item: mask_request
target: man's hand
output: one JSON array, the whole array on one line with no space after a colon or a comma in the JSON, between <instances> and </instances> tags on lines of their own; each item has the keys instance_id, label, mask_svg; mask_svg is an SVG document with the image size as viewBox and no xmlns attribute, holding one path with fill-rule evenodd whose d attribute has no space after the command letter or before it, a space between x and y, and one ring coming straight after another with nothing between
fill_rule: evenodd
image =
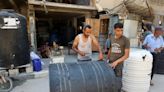
<instances>
[{"instance_id":1,"label":"man's hand","mask_svg":"<svg viewBox=\"0 0 164 92\"><path fill-rule=\"evenodd\" d=\"M81 56L85 56L85 53L81 51L78 51L78 52Z\"/></svg>"},{"instance_id":2,"label":"man's hand","mask_svg":"<svg viewBox=\"0 0 164 92\"><path fill-rule=\"evenodd\" d=\"M143 46L147 49L149 49L151 48L147 45Z\"/></svg>"},{"instance_id":3,"label":"man's hand","mask_svg":"<svg viewBox=\"0 0 164 92\"><path fill-rule=\"evenodd\" d=\"M110 64L113 69L115 69L115 68L119 63L116 61Z\"/></svg>"},{"instance_id":4,"label":"man's hand","mask_svg":"<svg viewBox=\"0 0 164 92\"><path fill-rule=\"evenodd\" d=\"M160 53L163 49L164 48L157 48L153 50L157 53Z\"/></svg>"},{"instance_id":5,"label":"man's hand","mask_svg":"<svg viewBox=\"0 0 164 92\"><path fill-rule=\"evenodd\" d=\"M103 60L103 54L101 53L99 53L99 60Z\"/></svg>"},{"instance_id":6,"label":"man's hand","mask_svg":"<svg viewBox=\"0 0 164 92\"><path fill-rule=\"evenodd\" d=\"M160 52L160 49L156 49L158 48L154 49L154 50L156 53Z\"/></svg>"}]
</instances>

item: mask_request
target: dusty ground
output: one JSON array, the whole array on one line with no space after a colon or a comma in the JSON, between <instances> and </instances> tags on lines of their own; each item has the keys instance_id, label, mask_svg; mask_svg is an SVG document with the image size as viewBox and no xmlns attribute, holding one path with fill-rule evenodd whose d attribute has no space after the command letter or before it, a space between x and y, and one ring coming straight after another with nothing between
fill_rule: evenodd
<instances>
[{"instance_id":1,"label":"dusty ground","mask_svg":"<svg viewBox=\"0 0 164 92\"><path fill-rule=\"evenodd\" d=\"M27 81L26 78L21 78L20 80L16 80L15 82L15 86L17 86L10 92L49 92L49 80L48 73L47 73L46 77L44 73L44 76L40 78L31 79L30 76ZM164 82L164 75L157 75L157 73L154 77L153 82L154 82L154 86L151 86L150 91L151 92L164 92L164 86L163 88ZM76 58L74 54L73 55L65 56L66 62L76 62ZM44 68L45 72L46 70L48 71L48 63L46 63L50 60L48 59L44 60L45 63L46 61ZM93 59L95 60L99 59L97 57L97 54L93 54Z\"/></svg>"}]
</instances>

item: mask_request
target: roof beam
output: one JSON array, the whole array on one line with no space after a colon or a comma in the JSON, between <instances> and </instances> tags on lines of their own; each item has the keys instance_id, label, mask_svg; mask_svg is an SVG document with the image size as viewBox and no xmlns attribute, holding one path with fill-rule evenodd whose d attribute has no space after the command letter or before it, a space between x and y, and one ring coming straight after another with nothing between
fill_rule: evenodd
<instances>
[{"instance_id":1,"label":"roof beam","mask_svg":"<svg viewBox=\"0 0 164 92\"><path fill-rule=\"evenodd\" d=\"M88 14L92 12L86 11L75 10L67 9L63 9L57 8L47 7L47 11L50 12L62 12L71 13L84 14ZM34 7L34 10L37 11L45 11L44 7Z\"/></svg>"},{"instance_id":2,"label":"roof beam","mask_svg":"<svg viewBox=\"0 0 164 92\"><path fill-rule=\"evenodd\" d=\"M51 2L47 2L46 0L45 5L45 6L50 7L64 8L74 9L78 10L82 10L93 11L97 10L96 7L92 6L76 5L70 4L59 3ZM32 5L41 6L43 6L43 4L44 6L43 1L41 1L29 0L29 2L28 3Z\"/></svg>"}]
</instances>

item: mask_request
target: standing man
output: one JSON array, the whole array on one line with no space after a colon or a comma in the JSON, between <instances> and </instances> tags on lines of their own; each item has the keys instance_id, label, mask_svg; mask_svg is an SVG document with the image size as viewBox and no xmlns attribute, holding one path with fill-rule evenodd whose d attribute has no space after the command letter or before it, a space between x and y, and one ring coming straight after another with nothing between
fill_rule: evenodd
<instances>
[{"instance_id":1,"label":"standing man","mask_svg":"<svg viewBox=\"0 0 164 92\"><path fill-rule=\"evenodd\" d=\"M87 61L91 61L92 59L92 46L96 46L98 48L99 52L99 60L102 60L103 58L103 56L100 45L99 44L95 37L91 34L92 30L90 25L85 25L83 28L83 33L76 36L74 42L73 41L73 45L72 47L74 51L78 53L78 61L80 62Z\"/></svg>"},{"instance_id":2,"label":"standing man","mask_svg":"<svg viewBox=\"0 0 164 92\"><path fill-rule=\"evenodd\" d=\"M130 43L129 39L124 36L123 35L123 24L119 23L116 23L114 26L114 36L111 36L111 44L110 49L108 53L108 56L109 62L111 66L114 70L115 74L117 78L118 84L118 90L119 88L118 92L121 92L122 82L122 76L123 62L129 57Z\"/></svg>"},{"instance_id":3,"label":"standing man","mask_svg":"<svg viewBox=\"0 0 164 92\"><path fill-rule=\"evenodd\" d=\"M148 23L147 24L146 23L144 27L143 40L145 39L147 35L152 34L152 24Z\"/></svg>"},{"instance_id":4,"label":"standing man","mask_svg":"<svg viewBox=\"0 0 164 92\"><path fill-rule=\"evenodd\" d=\"M109 54L108 53L110 46L111 41L110 40L112 33L110 33L112 32L108 33L108 37L105 43L105 54Z\"/></svg>"},{"instance_id":5,"label":"standing man","mask_svg":"<svg viewBox=\"0 0 164 92\"><path fill-rule=\"evenodd\" d=\"M154 34L151 34L146 37L143 43L144 48L151 52L153 56L153 64L152 69L151 80L150 85L153 85L152 80L154 73L156 69L156 65L158 54L160 54L160 53L164 48L164 41L162 36L161 35L163 34L162 29L161 27L156 27L155 30Z\"/></svg>"}]
</instances>

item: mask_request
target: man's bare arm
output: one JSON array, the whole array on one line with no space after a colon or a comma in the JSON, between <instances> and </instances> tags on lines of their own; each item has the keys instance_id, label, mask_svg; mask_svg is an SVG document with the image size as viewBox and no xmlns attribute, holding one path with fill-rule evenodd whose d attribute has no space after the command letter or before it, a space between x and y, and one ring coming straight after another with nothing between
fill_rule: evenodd
<instances>
[{"instance_id":1,"label":"man's bare arm","mask_svg":"<svg viewBox=\"0 0 164 92\"><path fill-rule=\"evenodd\" d=\"M125 49L125 54L120 58L115 61L111 64L111 67L114 68L119 64L124 62L129 56L129 53L130 49Z\"/></svg>"},{"instance_id":2,"label":"man's bare arm","mask_svg":"<svg viewBox=\"0 0 164 92\"><path fill-rule=\"evenodd\" d=\"M95 37L96 36L91 35L92 40L93 44L94 47L95 45L98 49L100 54L101 53L102 53L101 47L100 46L98 42Z\"/></svg>"},{"instance_id":3,"label":"man's bare arm","mask_svg":"<svg viewBox=\"0 0 164 92\"><path fill-rule=\"evenodd\" d=\"M121 63L125 61L129 56L129 53L130 49L125 49L125 53L124 56L123 56L117 60L116 61L116 62Z\"/></svg>"},{"instance_id":4,"label":"man's bare arm","mask_svg":"<svg viewBox=\"0 0 164 92\"><path fill-rule=\"evenodd\" d=\"M92 34L91 36L93 44L93 46L96 46L98 48L99 52L99 60L103 60L103 56L101 48L98 42L94 36Z\"/></svg>"}]
</instances>

